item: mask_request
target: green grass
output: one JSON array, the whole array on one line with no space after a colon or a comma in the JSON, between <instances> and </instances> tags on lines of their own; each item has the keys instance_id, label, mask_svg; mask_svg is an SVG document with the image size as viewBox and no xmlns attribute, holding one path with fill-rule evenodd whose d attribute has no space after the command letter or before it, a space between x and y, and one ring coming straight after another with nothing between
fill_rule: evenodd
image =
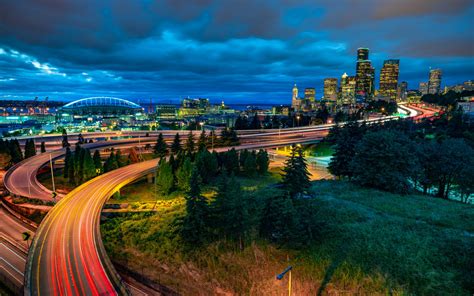
<instances>
[{"instance_id":1,"label":"green grass","mask_svg":"<svg viewBox=\"0 0 474 296\"><path fill-rule=\"evenodd\" d=\"M308 153L309 151L310 155L320 157L324 157L333 155L334 151L334 150L331 144L327 142L321 141L323 142L318 142L317 144L313 145L308 148Z\"/></svg>"},{"instance_id":2,"label":"green grass","mask_svg":"<svg viewBox=\"0 0 474 296\"><path fill-rule=\"evenodd\" d=\"M184 295L229 293L249 295L284 295L287 281L277 281L273 278L289 264L294 265L293 284L295 295L316 295L320 288L328 294L359 294L470 295L474 289L474 275L471 270L474 256L474 206L416 195L402 196L369 189L364 189L342 181L319 181L313 183L314 200L308 201L317 203L319 210L315 213L321 226L321 232L317 242L305 249L295 250L280 248L262 240L247 242L247 246L243 252L238 251L234 245L225 241L215 242L200 250L190 253L183 249L177 230L176 220L183 216L184 202L158 208L158 213L129 214L108 219L102 225L102 232L106 248L113 260L126 264L150 278L170 287ZM246 189L256 198L272 197L276 189L269 187L278 178L274 174L263 180L255 179L239 179ZM211 192L213 187L208 187L206 191Z\"/></svg>"}]
</instances>

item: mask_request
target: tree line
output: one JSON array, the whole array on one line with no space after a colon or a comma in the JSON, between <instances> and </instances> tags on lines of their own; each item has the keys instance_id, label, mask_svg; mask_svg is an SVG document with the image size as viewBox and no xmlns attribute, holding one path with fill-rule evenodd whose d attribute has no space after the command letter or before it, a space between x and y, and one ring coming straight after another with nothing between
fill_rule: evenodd
<instances>
[{"instance_id":1,"label":"tree line","mask_svg":"<svg viewBox=\"0 0 474 296\"><path fill-rule=\"evenodd\" d=\"M1 163L3 168L8 168L17 163L23 160L33 156L37 154L36 145L34 139L27 139L25 143L24 150L24 154L21 148L19 141L15 139L8 140L0 139L0 147ZM40 152L42 153L46 152L45 143L46 142L42 141L40 147Z\"/></svg>"},{"instance_id":2,"label":"tree line","mask_svg":"<svg viewBox=\"0 0 474 296\"><path fill-rule=\"evenodd\" d=\"M329 166L329 171L335 176L348 179L360 185L398 193L406 193L417 191L447 199L454 189L463 202L468 202L474 192L474 126L459 108L446 113L434 120L425 120L420 123L415 123L409 120L402 120L373 125L352 121L343 126L334 126L326 139L334 144L335 152Z\"/></svg>"},{"instance_id":3,"label":"tree line","mask_svg":"<svg viewBox=\"0 0 474 296\"><path fill-rule=\"evenodd\" d=\"M180 223L181 237L187 247L191 249L199 248L203 244L218 240L225 240L235 243L235 246L242 250L247 242L261 238L283 245L289 244L293 247L311 243L319 231L318 224L313 221L316 205L306 198L310 188L309 174L306 161L300 147L293 147L292 152L285 165L282 175L282 181L277 187L269 189L272 195L256 196L249 191L243 189L234 172L222 166L221 173L217 179L217 194L212 198L207 198L202 195L202 186L206 184L197 164L190 170L188 186L186 194L186 212ZM248 157L254 153L242 151L237 160L234 150L223 153L223 159L233 159L233 164L238 163L241 170L246 170L240 165L242 156ZM243 162L247 162L247 157Z\"/></svg>"}]
</instances>

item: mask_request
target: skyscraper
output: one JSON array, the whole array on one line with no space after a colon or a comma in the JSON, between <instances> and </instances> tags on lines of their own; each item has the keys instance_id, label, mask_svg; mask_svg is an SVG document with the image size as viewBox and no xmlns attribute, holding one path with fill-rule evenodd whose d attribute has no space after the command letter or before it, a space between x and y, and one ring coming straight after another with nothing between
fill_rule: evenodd
<instances>
[{"instance_id":1,"label":"skyscraper","mask_svg":"<svg viewBox=\"0 0 474 296\"><path fill-rule=\"evenodd\" d=\"M298 89L295 83L294 86L292 90L292 108L295 110L300 110L301 108L301 101L298 97Z\"/></svg>"},{"instance_id":2,"label":"skyscraper","mask_svg":"<svg viewBox=\"0 0 474 296\"><path fill-rule=\"evenodd\" d=\"M356 77L356 94L361 96L365 98L373 97L374 87L374 79L375 69L372 67L371 62L368 58L369 58L369 48L359 48L357 51Z\"/></svg>"},{"instance_id":3,"label":"skyscraper","mask_svg":"<svg viewBox=\"0 0 474 296\"><path fill-rule=\"evenodd\" d=\"M421 94L422 95L428 94L428 82L420 82L419 85L419 91Z\"/></svg>"},{"instance_id":4,"label":"skyscraper","mask_svg":"<svg viewBox=\"0 0 474 296\"><path fill-rule=\"evenodd\" d=\"M325 78L324 81L324 99L330 102L334 102L335 103L337 99L337 89L338 79L336 78Z\"/></svg>"},{"instance_id":5,"label":"skyscraper","mask_svg":"<svg viewBox=\"0 0 474 296\"><path fill-rule=\"evenodd\" d=\"M311 103L313 103L315 100L315 88L305 88L305 100L306 100Z\"/></svg>"},{"instance_id":6,"label":"skyscraper","mask_svg":"<svg viewBox=\"0 0 474 296\"><path fill-rule=\"evenodd\" d=\"M438 94L440 93L441 81L442 72L441 69L434 69L430 70L430 71L428 87L428 93L431 94Z\"/></svg>"},{"instance_id":7,"label":"skyscraper","mask_svg":"<svg viewBox=\"0 0 474 296\"><path fill-rule=\"evenodd\" d=\"M355 95L356 77L354 76L348 76L345 72L341 77L341 83L340 90L341 88L340 94L340 98L341 104L354 104L355 102Z\"/></svg>"},{"instance_id":8,"label":"skyscraper","mask_svg":"<svg viewBox=\"0 0 474 296\"><path fill-rule=\"evenodd\" d=\"M402 81L398 86L397 97L399 101L406 101L407 98L408 84L406 81Z\"/></svg>"},{"instance_id":9,"label":"skyscraper","mask_svg":"<svg viewBox=\"0 0 474 296\"><path fill-rule=\"evenodd\" d=\"M380 72L380 94L384 97L390 98L392 100L396 100L397 96L398 81L399 71L399 59L391 59L389 60L385 60L382 68Z\"/></svg>"}]
</instances>

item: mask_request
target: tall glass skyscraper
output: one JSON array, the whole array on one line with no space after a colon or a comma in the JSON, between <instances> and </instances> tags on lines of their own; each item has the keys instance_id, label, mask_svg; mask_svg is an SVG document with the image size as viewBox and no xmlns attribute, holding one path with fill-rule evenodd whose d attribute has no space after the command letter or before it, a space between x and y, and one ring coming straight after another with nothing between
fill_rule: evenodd
<instances>
[{"instance_id":1,"label":"tall glass skyscraper","mask_svg":"<svg viewBox=\"0 0 474 296\"><path fill-rule=\"evenodd\" d=\"M337 99L337 92L338 88L337 83L338 85L338 79L336 78L325 78L324 81L324 99L330 102L334 102L335 103Z\"/></svg>"},{"instance_id":2,"label":"tall glass skyscraper","mask_svg":"<svg viewBox=\"0 0 474 296\"><path fill-rule=\"evenodd\" d=\"M428 87L428 93L431 94L438 94L440 93L441 81L442 73L441 69L434 69L430 70L430 71Z\"/></svg>"},{"instance_id":3,"label":"tall glass skyscraper","mask_svg":"<svg viewBox=\"0 0 474 296\"><path fill-rule=\"evenodd\" d=\"M385 60L382 68L380 72L380 95L391 99L396 101L397 95L398 82L399 70L399 59L391 59L389 60Z\"/></svg>"},{"instance_id":4,"label":"tall glass skyscraper","mask_svg":"<svg viewBox=\"0 0 474 296\"><path fill-rule=\"evenodd\" d=\"M365 98L366 99L372 97L374 92L374 83L375 69L372 67L371 62L368 58L369 58L369 48L359 48L357 51L356 77L356 94Z\"/></svg>"}]
</instances>

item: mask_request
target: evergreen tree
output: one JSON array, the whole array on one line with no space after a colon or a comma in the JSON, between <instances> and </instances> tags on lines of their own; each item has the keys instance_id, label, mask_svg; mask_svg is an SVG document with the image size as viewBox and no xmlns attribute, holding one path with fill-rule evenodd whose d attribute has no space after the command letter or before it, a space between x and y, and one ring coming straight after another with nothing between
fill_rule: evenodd
<instances>
[{"instance_id":1,"label":"evergreen tree","mask_svg":"<svg viewBox=\"0 0 474 296\"><path fill-rule=\"evenodd\" d=\"M190 188L186 196L186 214L183 221L181 232L181 237L188 246L195 247L203 244L208 236L207 229L209 214L209 208L206 199L201 194L199 175L199 172L195 169L193 169L190 180Z\"/></svg>"},{"instance_id":2,"label":"evergreen tree","mask_svg":"<svg viewBox=\"0 0 474 296\"><path fill-rule=\"evenodd\" d=\"M95 150L93 156L94 168L95 166L96 173L96 175L98 170L99 174L103 172L104 171L101 158L100 152L99 150Z\"/></svg>"},{"instance_id":3,"label":"evergreen tree","mask_svg":"<svg viewBox=\"0 0 474 296\"><path fill-rule=\"evenodd\" d=\"M198 149L198 151L206 150L207 146L207 137L205 131L206 130L202 130L202 131L198 140L198 145L197 143Z\"/></svg>"},{"instance_id":4,"label":"evergreen tree","mask_svg":"<svg viewBox=\"0 0 474 296\"><path fill-rule=\"evenodd\" d=\"M162 133L159 133L156 144L155 143L154 150L154 154L160 158L165 157L168 150L166 142L164 140Z\"/></svg>"},{"instance_id":5,"label":"evergreen tree","mask_svg":"<svg viewBox=\"0 0 474 296\"><path fill-rule=\"evenodd\" d=\"M175 137L174 138L173 142L171 146L171 152L176 155L182 151L180 137L179 133L176 133Z\"/></svg>"},{"instance_id":6,"label":"evergreen tree","mask_svg":"<svg viewBox=\"0 0 474 296\"><path fill-rule=\"evenodd\" d=\"M236 150L233 148L223 154L223 165L228 174L234 174L234 175L239 173L239 157Z\"/></svg>"},{"instance_id":7,"label":"evergreen tree","mask_svg":"<svg viewBox=\"0 0 474 296\"><path fill-rule=\"evenodd\" d=\"M68 158L67 165L67 175L70 184L74 185L76 184L75 177L75 171L76 169L75 164L74 157L71 152L71 156ZM68 146L67 148L69 148Z\"/></svg>"},{"instance_id":8,"label":"evergreen tree","mask_svg":"<svg viewBox=\"0 0 474 296\"><path fill-rule=\"evenodd\" d=\"M260 226L260 230L261 234L273 242L283 245L295 245L295 241L299 241L298 236L300 233L298 216L291 198L279 195L274 198L269 199L267 204L264 209L262 220Z\"/></svg>"},{"instance_id":9,"label":"evergreen tree","mask_svg":"<svg viewBox=\"0 0 474 296\"><path fill-rule=\"evenodd\" d=\"M104 172L108 172L117 169L118 167L117 159L116 159L114 151L111 151L110 155L109 156L106 160L104 164Z\"/></svg>"},{"instance_id":10,"label":"evergreen tree","mask_svg":"<svg viewBox=\"0 0 474 296\"><path fill-rule=\"evenodd\" d=\"M94 161L92 157L91 158L91 153L89 149L82 149L84 150L83 169L83 180L84 182L89 180L96 176L96 170Z\"/></svg>"},{"instance_id":11,"label":"evergreen tree","mask_svg":"<svg viewBox=\"0 0 474 296\"><path fill-rule=\"evenodd\" d=\"M126 163L123 158L121 152L121 150L117 150L115 154L115 156L118 168L122 167L126 165Z\"/></svg>"},{"instance_id":12,"label":"evergreen tree","mask_svg":"<svg viewBox=\"0 0 474 296\"><path fill-rule=\"evenodd\" d=\"M207 184L217 173L218 167L217 158L216 160L215 154L210 153L208 150L203 150L199 152L198 152L196 156L195 165L200 175L202 182Z\"/></svg>"},{"instance_id":13,"label":"evergreen tree","mask_svg":"<svg viewBox=\"0 0 474 296\"><path fill-rule=\"evenodd\" d=\"M194 136L191 130L188 135L187 140L185 144L185 150L188 155L192 155L195 149Z\"/></svg>"},{"instance_id":14,"label":"evergreen tree","mask_svg":"<svg viewBox=\"0 0 474 296\"><path fill-rule=\"evenodd\" d=\"M240 141L237 134L236 130L234 128L230 128L228 132L228 138L231 146L236 146L240 145Z\"/></svg>"},{"instance_id":15,"label":"evergreen tree","mask_svg":"<svg viewBox=\"0 0 474 296\"><path fill-rule=\"evenodd\" d=\"M65 158L65 162L64 160L65 165L63 171L63 178L68 178L69 170L69 166L71 163L72 155L71 151L69 147L66 148Z\"/></svg>"},{"instance_id":16,"label":"evergreen tree","mask_svg":"<svg viewBox=\"0 0 474 296\"><path fill-rule=\"evenodd\" d=\"M33 139L29 140L27 139L25 143L25 159L33 156L36 155L36 147Z\"/></svg>"},{"instance_id":17,"label":"evergreen tree","mask_svg":"<svg viewBox=\"0 0 474 296\"><path fill-rule=\"evenodd\" d=\"M254 150L253 152L249 152L246 157L243 166L243 171L244 171L246 176L249 177L254 177L257 171L256 155Z\"/></svg>"},{"instance_id":18,"label":"evergreen tree","mask_svg":"<svg viewBox=\"0 0 474 296\"><path fill-rule=\"evenodd\" d=\"M300 197L303 193L307 192L310 187L310 174L308 170L306 161L303 155L303 152L301 148L297 146L292 146L290 157L286 160L285 165L282 176L283 176L282 184L284 189L290 197L295 198Z\"/></svg>"},{"instance_id":19,"label":"evergreen tree","mask_svg":"<svg viewBox=\"0 0 474 296\"><path fill-rule=\"evenodd\" d=\"M193 168L193 166L189 157L186 157L183 162L181 166L177 169L176 173L177 185L180 190L186 192L190 190L190 181L191 175Z\"/></svg>"},{"instance_id":20,"label":"evergreen tree","mask_svg":"<svg viewBox=\"0 0 474 296\"><path fill-rule=\"evenodd\" d=\"M46 151L45 143L43 140L41 143L41 148L40 149L41 153L47 152Z\"/></svg>"},{"instance_id":21,"label":"evergreen tree","mask_svg":"<svg viewBox=\"0 0 474 296\"><path fill-rule=\"evenodd\" d=\"M268 154L266 150L260 149L256 156L257 170L260 175L263 175L267 173L268 172L269 164L269 159Z\"/></svg>"},{"instance_id":22,"label":"evergreen tree","mask_svg":"<svg viewBox=\"0 0 474 296\"><path fill-rule=\"evenodd\" d=\"M63 148L71 146L70 145L68 141L68 137L66 129L63 128L62 133L62 146Z\"/></svg>"},{"instance_id":23,"label":"evergreen tree","mask_svg":"<svg viewBox=\"0 0 474 296\"><path fill-rule=\"evenodd\" d=\"M261 127L261 123L259 119L257 114L255 114L250 125L250 129L260 129Z\"/></svg>"},{"instance_id":24,"label":"evergreen tree","mask_svg":"<svg viewBox=\"0 0 474 296\"><path fill-rule=\"evenodd\" d=\"M353 181L362 186L366 186L399 193L408 193L412 186L411 179L418 170L417 161L414 146L410 139L402 133L397 131L382 130L380 131L367 133L356 147L355 154L350 164L353 176Z\"/></svg>"},{"instance_id":25,"label":"evergreen tree","mask_svg":"<svg viewBox=\"0 0 474 296\"><path fill-rule=\"evenodd\" d=\"M243 130L248 129L248 123L247 119L240 116L238 116L234 125L235 129L239 130Z\"/></svg>"},{"instance_id":26,"label":"evergreen tree","mask_svg":"<svg viewBox=\"0 0 474 296\"><path fill-rule=\"evenodd\" d=\"M11 140L8 145L11 155L11 162L15 164L23 160L23 154L21 150L20 145L17 139L13 139L15 140Z\"/></svg>"},{"instance_id":27,"label":"evergreen tree","mask_svg":"<svg viewBox=\"0 0 474 296\"><path fill-rule=\"evenodd\" d=\"M251 220L249 213L247 197L244 195L240 185L233 176L229 179L224 173L218 186L217 194L212 204L212 214L215 226L221 236L240 242L239 243L240 250L243 250L245 238L250 228Z\"/></svg>"},{"instance_id":28,"label":"evergreen tree","mask_svg":"<svg viewBox=\"0 0 474 296\"><path fill-rule=\"evenodd\" d=\"M78 142L76 143L83 144L86 142L82 134L83 133L79 133L78 138Z\"/></svg>"},{"instance_id":29,"label":"evergreen tree","mask_svg":"<svg viewBox=\"0 0 474 296\"><path fill-rule=\"evenodd\" d=\"M167 161L163 159L159 162L158 167L158 171L156 179L156 184L160 193L167 195L170 193L174 182L172 169L169 163L165 162Z\"/></svg>"},{"instance_id":30,"label":"evergreen tree","mask_svg":"<svg viewBox=\"0 0 474 296\"><path fill-rule=\"evenodd\" d=\"M218 146L219 143L218 140L217 136L214 130L211 130L210 135L209 134L208 140L207 147L213 150L214 148Z\"/></svg>"}]
</instances>

